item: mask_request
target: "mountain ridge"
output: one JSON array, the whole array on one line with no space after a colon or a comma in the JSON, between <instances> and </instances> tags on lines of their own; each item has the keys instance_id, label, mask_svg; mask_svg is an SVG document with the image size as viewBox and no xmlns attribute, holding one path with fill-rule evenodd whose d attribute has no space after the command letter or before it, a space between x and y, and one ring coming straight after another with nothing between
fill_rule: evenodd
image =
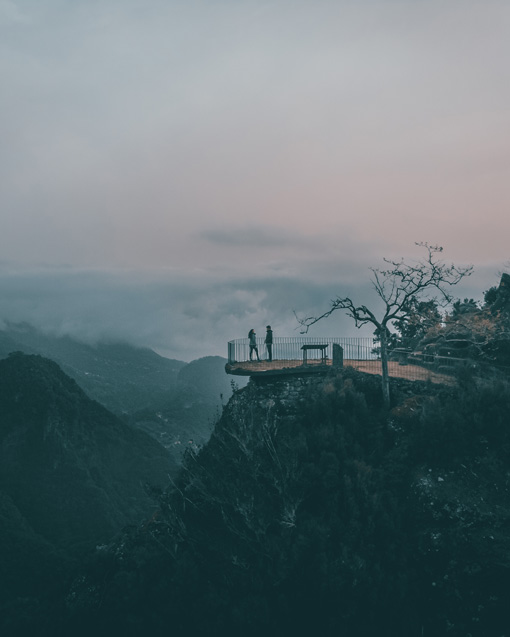
<instances>
[{"instance_id":1,"label":"mountain ridge","mask_svg":"<svg viewBox=\"0 0 510 637\"><path fill-rule=\"evenodd\" d=\"M13 351L22 351L28 354L38 354L57 362L66 374L71 377L94 399L102 403L111 411L118 413L134 411L151 405L165 397L169 389L176 385L179 370L187 364L185 362L162 357L149 348L136 347L124 342L102 342L92 345L78 341L68 336L55 336L47 334L27 324L8 324L5 329L0 330L0 358L3 358Z\"/></svg>"},{"instance_id":2,"label":"mountain ridge","mask_svg":"<svg viewBox=\"0 0 510 637\"><path fill-rule=\"evenodd\" d=\"M33 529L43 537L62 546L104 540L126 523L134 522L149 514L154 507L141 482L167 483L168 474L176 470L167 452L149 436L126 425L99 403L90 399L72 378L67 376L55 362L37 355L15 353L0 361L0 412L2 416L0 428L0 490L9 497Z\"/></svg>"}]
</instances>

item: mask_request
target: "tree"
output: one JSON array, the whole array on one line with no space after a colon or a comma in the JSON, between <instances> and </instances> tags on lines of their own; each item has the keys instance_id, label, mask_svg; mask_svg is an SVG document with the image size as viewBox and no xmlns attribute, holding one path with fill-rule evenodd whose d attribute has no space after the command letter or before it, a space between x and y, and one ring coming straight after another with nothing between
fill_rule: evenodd
<instances>
[{"instance_id":1,"label":"tree","mask_svg":"<svg viewBox=\"0 0 510 637\"><path fill-rule=\"evenodd\" d=\"M484 294L484 307L490 307L497 301L498 297L498 286L492 286L492 287L485 291Z\"/></svg>"},{"instance_id":2,"label":"tree","mask_svg":"<svg viewBox=\"0 0 510 637\"><path fill-rule=\"evenodd\" d=\"M410 304L410 312L408 316L403 319L396 320L393 324L399 335L397 342L400 347L413 348L424 338L428 331L439 326L442 319L436 299L424 300L413 298Z\"/></svg>"},{"instance_id":3,"label":"tree","mask_svg":"<svg viewBox=\"0 0 510 637\"><path fill-rule=\"evenodd\" d=\"M464 298L463 302L459 299L454 302L451 316L454 319L461 317L467 314L471 314L474 312L478 312L479 308L477 302L473 299Z\"/></svg>"},{"instance_id":4,"label":"tree","mask_svg":"<svg viewBox=\"0 0 510 637\"><path fill-rule=\"evenodd\" d=\"M401 326L414 320L421 307L430 310L430 304L419 305L425 301L430 301L443 306L453 301L452 297L448 291L448 287L458 284L464 277L472 274L473 266L461 267L446 264L438 257L444 249L439 246L421 242L415 244L427 250L426 257L414 263L406 263L403 258L398 261L384 259L387 269L369 268L372 272L372 283L376 293L383 302L383 315L379 319L374 312L365 305L358 305L348 297L332 299L330 309L319 316L302 318L296 317L303 328L302 333L306 333L310 326L327 317L337 310L342 309L353 319L357 328L369 323L375 326L376 334L380 341L382 372L382 388L385 405L389 407L390 401L388 363L388 336L390 327L397 323Z\"/></svg>"}]
</instances>

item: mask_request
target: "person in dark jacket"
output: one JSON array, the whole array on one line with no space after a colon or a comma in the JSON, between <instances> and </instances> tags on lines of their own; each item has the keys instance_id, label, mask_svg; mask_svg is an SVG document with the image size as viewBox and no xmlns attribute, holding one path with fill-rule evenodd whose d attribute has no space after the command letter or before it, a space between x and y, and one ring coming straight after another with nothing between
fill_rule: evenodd
<instances>
[{"instance_id":1,"label":"person in dark jacket","mask_svg":"<svg viewBox=\"0 0 510 637\"><path fill-rule=\"evenodd\" d=\"M257 360L260 361L257 344L256 339L256 334L254 330L255 329L251 329L248 334L250 350L249 355L250 362L251 361L253 356L253 352L255 352L257 357Z\"/></svg>"},{"instance_id":2,"label":"person in dark jacket","mask_svg":"<svg viewBox=\"0 0 510 637\"><path fill-rule=\"evenodd\" d=\"M268 357L268 361L272 362L272 356L273 336L273 332L270 325L269 324L266 328L266 332L265 343L267 349Z\"/></svg>"}]
</instances>

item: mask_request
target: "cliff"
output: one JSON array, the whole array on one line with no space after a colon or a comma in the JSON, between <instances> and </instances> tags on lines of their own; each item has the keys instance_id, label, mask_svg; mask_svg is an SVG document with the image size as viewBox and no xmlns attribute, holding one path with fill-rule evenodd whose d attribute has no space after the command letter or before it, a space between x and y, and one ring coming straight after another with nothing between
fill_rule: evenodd
<instances>
[{"instance_id":1,"label":"cliff","mask_svg":"<svg viewBox=\"0 0 510 637\"><path fill-rule=\"evenodd\" d=\"M160 510L149 522L126 533L97 555L95 562L75 580L63 624L68 629L80 626L86 634L99 629L136 635L136 625L155 634L195 635L282 635L307 634L365 636L503 635L508 628L507 592L510 581L510 508L508 504L510 437L508 425L510 390L506 380L486 382L463 377L455 389L401 381L394 389L395 406L389 415L381 405L379 379L346 370L321 380L307 379L251 382L231 398L208 444L198 453L189 452L177 481L159 496Z\"/></svg>"}]
</instances>

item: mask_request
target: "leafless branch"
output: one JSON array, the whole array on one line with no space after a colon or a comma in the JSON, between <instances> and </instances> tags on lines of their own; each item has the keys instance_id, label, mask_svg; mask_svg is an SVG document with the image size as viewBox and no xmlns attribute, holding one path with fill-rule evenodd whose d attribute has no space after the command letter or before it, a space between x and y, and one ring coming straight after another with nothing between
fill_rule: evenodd
<instances>
[{"instance_id":1,"label":"leafless branch","mask_svg":"<svg viewBox=\"0 0 510 637\"><path fill-rule=\"evenodd\" d=\"M433 300L443 306L454 300L448 289L456 285L465 277L471 275L473 266L461 267L445 264L439 257L443 250L441 246L420 242L415 245L426 249L427 254L422 260L411 263L405 262L403 258L399 260L383 259L388 267L384 269L371 268L373 288L384 304L384 312L381 318L377 318L373 312L364 305L357 305L348 297L332 299L329 310L318 316L300 317L294 312L302 333L307 333L310 327L340 309L344 309L349 317L353 319L357 328L369 323L374 324L379 334L385 333L392 321L407 321L416 311L416 302L419 298ZM383 376L387 355L385 343L381 342L381 357L383 361ZM429 297L428 292L433 293Z\"/></svg>"}]
</instances>

